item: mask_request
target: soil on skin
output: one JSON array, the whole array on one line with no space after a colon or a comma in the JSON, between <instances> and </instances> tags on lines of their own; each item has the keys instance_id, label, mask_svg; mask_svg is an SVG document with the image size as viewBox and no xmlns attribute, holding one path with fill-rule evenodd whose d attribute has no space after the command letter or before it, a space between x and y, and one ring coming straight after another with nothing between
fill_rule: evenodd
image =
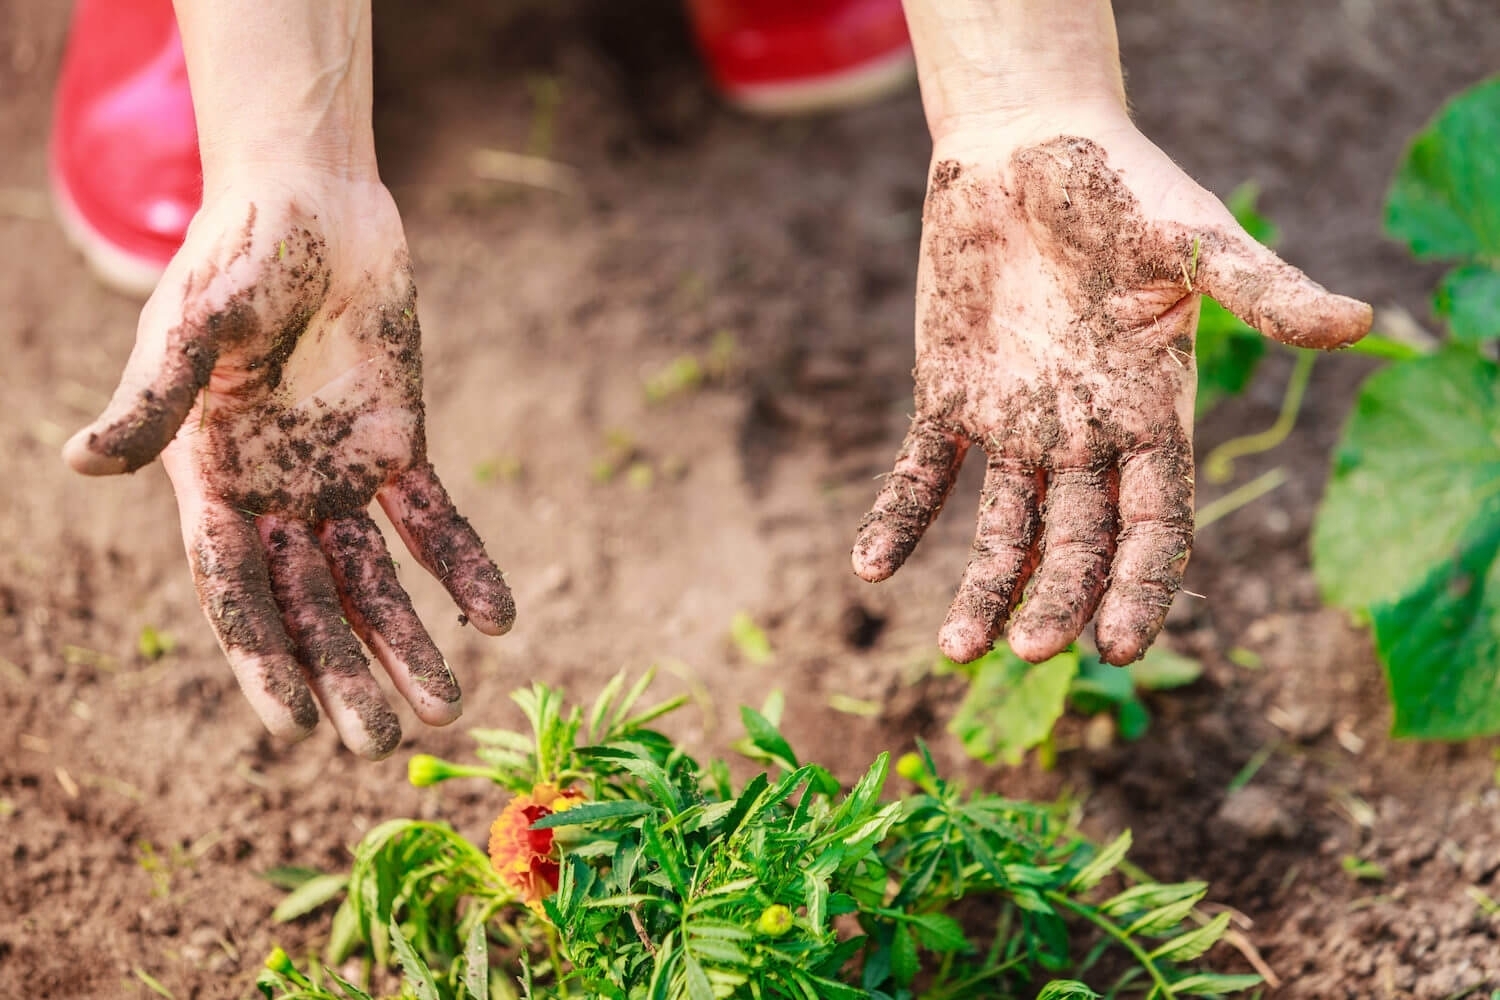
<instances>
[{"instance_id":1,"label":"soil on skin","mask_svg":"<svg viewBox=\"0 0 1500 1000\"><path fill-rule=\"evenodd\" d=\"M0 996L152 998L139 970L182 999L250 996L253 972L274 942L295 953L318 944L327 913L275 928L268 917L280 894L258 875L281 864L341 869L361 831L395 814L448 818L478 842L502 802L472 784L417 791L403 781L409 753L463 754L465 724L516 724L507 692L539 678L589 696L615 669L665 663L663 689L696 695L678 730L701 750L723 751L736 730L734 706L783 688L793 745L851 778L879 751L928 737L953 767L952 684L919 678L966 560L982 473L972 462L912 560L888 582L871 587L849 573L849 545L910 420L914 262L929 150L915 93L835 117L761 123L722 109L702 82L675 5L660 3L377 3L378 122L383 170L403 210L423 305L431 459L517 589L518 627L500 640L461 626L443 589L394 548L405 581L464 687L465 719L446 731L422 727L403 706L404 744L390 760L372 765L341 749L329 726L295 748L272 742L240 696L196 603L168 486L158 465L130 477L88 481L67 472L56 454L66 434L102 410L131 344L138 306L99 289L64 241L45 206L47 108L66 26L66 4L13 0L0 8L0 401L0 450L7 462L0 516ZM1139 744L1064 752L1057 772L970 770L973 780L1014 795L1080 794L1094 834L1134 829L1139 862L1162 878L1206 878L1284 983L1274 997L1480 997L1500 986L1500 921L1475 900L1500 897L1500 802L1489 741L1457 747L1391 743L1381 677L1366 636L1320 605L1307 565L1307 536L1334 439L1367 363L1322 358L1294 441L1235 469L1237 483L1281 464L1288 484L1201 533L1182 595L1162 640L1207 664L1199 685L1153 700L1154 726ZM1253 177L1284 232L1283 254L1330 288L1428 319L1425 302L1435 276L1379 237L1381 195L1404 142L1448 94L1494 70L1500 27L1489 0L1272 0L1234 4L1123 0L1116 6L1134 108L1143 129L1216 193ZM477 179L469 158L483 147L544 153L579 171L564 193ZM1278 354L1246 397L1227 403L1199 428L1198 450L1273 420L1288 365ZM728 374L701 390L648 406L641 382L685 352L707 357L725 332L738 345ZM770 667L740 662L725 637L739 609L765 625L778 654ZM625 452L651 470L596 482L594 460ZM136 652L145 625L174 636L177 648L155 663ZM1350 854L1384 866L1383 880L1355 882L1340 863ZM834 712L833 694L879 702L876 718ZM535 115L541 79L556 80L560 98L549 122ZM1267 758L1240 794L1225 791L1247 760ZM1210 955L1223 968L1246 968L1232 947ZM1227 488L1202 483L1200 503Z\"/></svg>"}]
</instances>

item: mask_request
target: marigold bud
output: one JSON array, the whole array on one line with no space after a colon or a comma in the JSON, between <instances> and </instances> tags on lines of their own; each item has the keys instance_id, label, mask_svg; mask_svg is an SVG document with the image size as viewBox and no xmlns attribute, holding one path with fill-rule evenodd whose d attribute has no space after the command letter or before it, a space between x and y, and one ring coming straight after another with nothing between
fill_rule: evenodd
<instances>
[{"instance_id":1,"label":"marigold bud","mask_svg":"<svg viewBox=\"0 0 1500 1000\"><path fill-rule=\"evenodd\" d=\"M926 774L927 768L922 756L914 752L903 754L898 760L895 769L898 775L910 781L919 783Z\"/></svg>"},{"instance_id":2,"label":"marigold bud","mask_svg":"<svg viewBox=\"0 0 1500 1000\"><path fill-rule=\"evenodd\" d=\"M786 905L775 904L763 910L756 923L756 930L761 934L772 937L778 937L788 932L793 924L793 913Z\"/></svg>"},{"instance_id":3,"label":"marigold bud","mask_svg":"<svg viewBox=\"0 0 1500 1000\"><path fill-rule=\"evenodd\" d=\"M269 954L264 964L267 969L285 976L297 972L294 965L287 954L281 947L277 946Z\"/></svg>"}]
</instances>

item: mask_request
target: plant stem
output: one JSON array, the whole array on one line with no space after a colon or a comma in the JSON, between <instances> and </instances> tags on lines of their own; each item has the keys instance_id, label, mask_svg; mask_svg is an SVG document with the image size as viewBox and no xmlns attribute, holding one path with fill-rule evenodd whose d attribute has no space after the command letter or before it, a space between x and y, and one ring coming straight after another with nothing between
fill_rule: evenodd
<instances>
[{"instance_id":1,"label":"plant stem","mask_svg":"<svg viewBox=\"0 0 1500 1000\"><path fill-rule=\"evenodd\" d=\"M1316 357L1312 351L1299 351L1296 357L1295 366L1288 381L1279 415L1271 427L1264 431L1232 439L1221 444L1208 455L1203 464L1204 473L1208 481L1216 483L1226 482L1232 477L1234 459L1270 450L1285 441L1295 424Z\"/></svg>"},{"instance_id":2,"label":"plant stem","mask_svg":"<svg viewBox=\"0 0 1500 1000\"><path fill-rule=\"evenodd\" d=\"M1287 481L1286 469L1278 466L1206 505L1198 510L1195 516L1196 526L1199 530L1230 514L1278 488Z\"/></svg>"},{"instance_id":3,"label":"plant stem","mask_svg":"<svg viewBox=\"0 0 1500 1000\"><path fill-rule=\"evenodd\" d=\"M1055 904L1067 908L1094 924L1125 947L1137 961L1151 976L1164 1000L1173 1000L1174 996L1171 987L1151 959L1132 938L1127 935L1111 920L1089 907L1053 890L1045 892L1046 898Z\"/></svg>"}]
</instances>

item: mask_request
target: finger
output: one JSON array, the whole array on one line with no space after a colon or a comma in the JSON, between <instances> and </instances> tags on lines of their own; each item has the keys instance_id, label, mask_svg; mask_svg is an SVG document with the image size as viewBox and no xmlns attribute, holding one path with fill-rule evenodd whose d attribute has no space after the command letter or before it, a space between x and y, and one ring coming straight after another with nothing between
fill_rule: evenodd
<instances>
[{"instance_id":1,"label":"finger","mask_svg":"<svg viewBox=\"0 0 1500 1000\"><path fill-rule=\"evenodd\" d=\"M185 325L161 335L150 333L143 317L142 329L120 382L104 412L88 426L77 432L63 447L64 460L76 471L90 476L134 472L152 461L176 434L209 378L217 358L209 340Z\"/></svg>"},{"instance_id":2,"label":"finger","mask_svg":"<svg viewBox=\"0 0 1500 1000\"><path fill-rule=\"evenodd\" d=\"M968 446L968 442L918 416L907 434L892 471L878 495L871 510L860 524L852 555L854 572L866 581L877 582L888 578L904 563L929 525L941 509L952 487Z\"/></svg>"},{"instance_id":3,"label":"finger","mask_svg":"<svg viewBox=\"0 0 1500 1000\"><path fill-rule=\"evenodd\" d=\"M1335 349L1357 341L1369 331L1373 318L1372 308L1366 303L1329 292L1237 227L1234 231L1215 234L1198 242L1198 259L1189 276L1194 289L1208 295L1249 325L1277 341L1299 347Z\"/></svg>"},{"instance_id":4,"label":"finger","mask_svg":"<svg viewBox=\"0 0 1500 1000\"><path fill-rule=\"evenodd\" d=\"M486 553L482 541L467 520L459 515L429 461L413 467L378 493L379 501L416 559L443 584L466 617L484 634L503 635L514 624L515 608L513 597L504 577Z\"/></svg>"},{"instance_id":5,"label":"finger","mask_svg":"<svg viewBox=\"0 0 1500 1000\"><path fill-rule=\"evenodd\" d=\"M401 735L400 725L368 669L368 662L342 615L342 608L328 564L311 529L301 522L266 516L257 522L265 547L273 592L299 660L313 690L347 748L371 760L383 759L398 747Z\"/></svg>"},{"instance_id":6,"label":"finger","mask_svg":"<svg viewBox=\"0 0 1500 1000\"><path fill-rule=\"evenodd\" d=\"M1007 639L1014 653L1030 662L1040 662L1062 652L1080 633L1097 607L1106 585L1115 527L1112 475L1107 470L1077 469L1053 472L1047 484L1040 559L1031 588L1011 619Z\"/></svg>"},{"instance_id":7,"label":"finger","mask_svg":"<svg viewBox=\"0 0 1500 1000\"><path fill-rule=\"evenodd\" d=\"M347 619L364 644L376 654L400 693L414 709L418 717L430 725L447 725L461 715L461 695L456 679L414 610L411 600L397 578L395 566L379 529L366 512L323 523L317 535L331 568Z\"/></svg>"},{"instance_id":8,"label":"finger","mask_svg":"<svg viewBox=\"0 0 1500 1000\"><path fill-rule=\"evenodd\" d=\"M185 538L199 602L248 702L273 736L293 742L309 735L318 723L318 710L301 670L272 594L269 572L261 540L252 522L233 509L208 502L196 492L180 489Z\"/></svg>"},{"instance_id":9,"label":"finger","mask_svg":"<svg viewBox=\"0 0 1500 1000\"><path fill-rule=\"evenodd\" d=\"M1191 548L1193 531L1193 472L1191 451L1184 442L1127 457L1121 465L1119 495L1120 532L1109 587L1099 607L1095 637L1101 657L1110 664L1123 665L1140 658L1160 631L1174 596L1180 588Z\"/></svg>"},{"instance_id":10,"label":"finger","mask_svg":"<svg viewBox=\"0 0 1500 1000\"><path fill-rule=\"evenodd\" d=\"M1039 526L1038 500L1043 479L1038 472L1019 470L992 456L987 467L972 555L938 639L944 654L955 662L966 663L986 654L1002 631L1005 621L1024 587Z\"/></svg>"}]
</instances>

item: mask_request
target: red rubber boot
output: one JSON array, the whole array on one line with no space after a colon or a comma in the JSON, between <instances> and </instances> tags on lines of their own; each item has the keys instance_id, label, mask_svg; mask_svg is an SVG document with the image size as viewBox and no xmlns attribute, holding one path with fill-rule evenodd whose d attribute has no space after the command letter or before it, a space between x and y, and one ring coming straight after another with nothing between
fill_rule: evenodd
<instances>
[{"instance_id":1,"label":"red rubber boot","mask_svg":"<svg viewBox=\"0 0 1500 1000\"><path fill-rule=\"evenodd\" d=\"M170 0L76 0L55 101L49 163L53 195L64 230L105 284L130 294L147 296L182 241L188 224L202 201L202 181L196 129L180 40Z\"/></svg>"},{"instance_id":2,"label":"red rubber boot","mask_svg":"<svg viewBox=\"0 0 1500 1000\"><path fill-rule=\"evenodd\" d=\"M748 111L775 114L809 112L863 103L897 89L913 78L914 62L900 0L686 0L697 40L715 84L730 102Z\"/></svg>"}]
</instances>

